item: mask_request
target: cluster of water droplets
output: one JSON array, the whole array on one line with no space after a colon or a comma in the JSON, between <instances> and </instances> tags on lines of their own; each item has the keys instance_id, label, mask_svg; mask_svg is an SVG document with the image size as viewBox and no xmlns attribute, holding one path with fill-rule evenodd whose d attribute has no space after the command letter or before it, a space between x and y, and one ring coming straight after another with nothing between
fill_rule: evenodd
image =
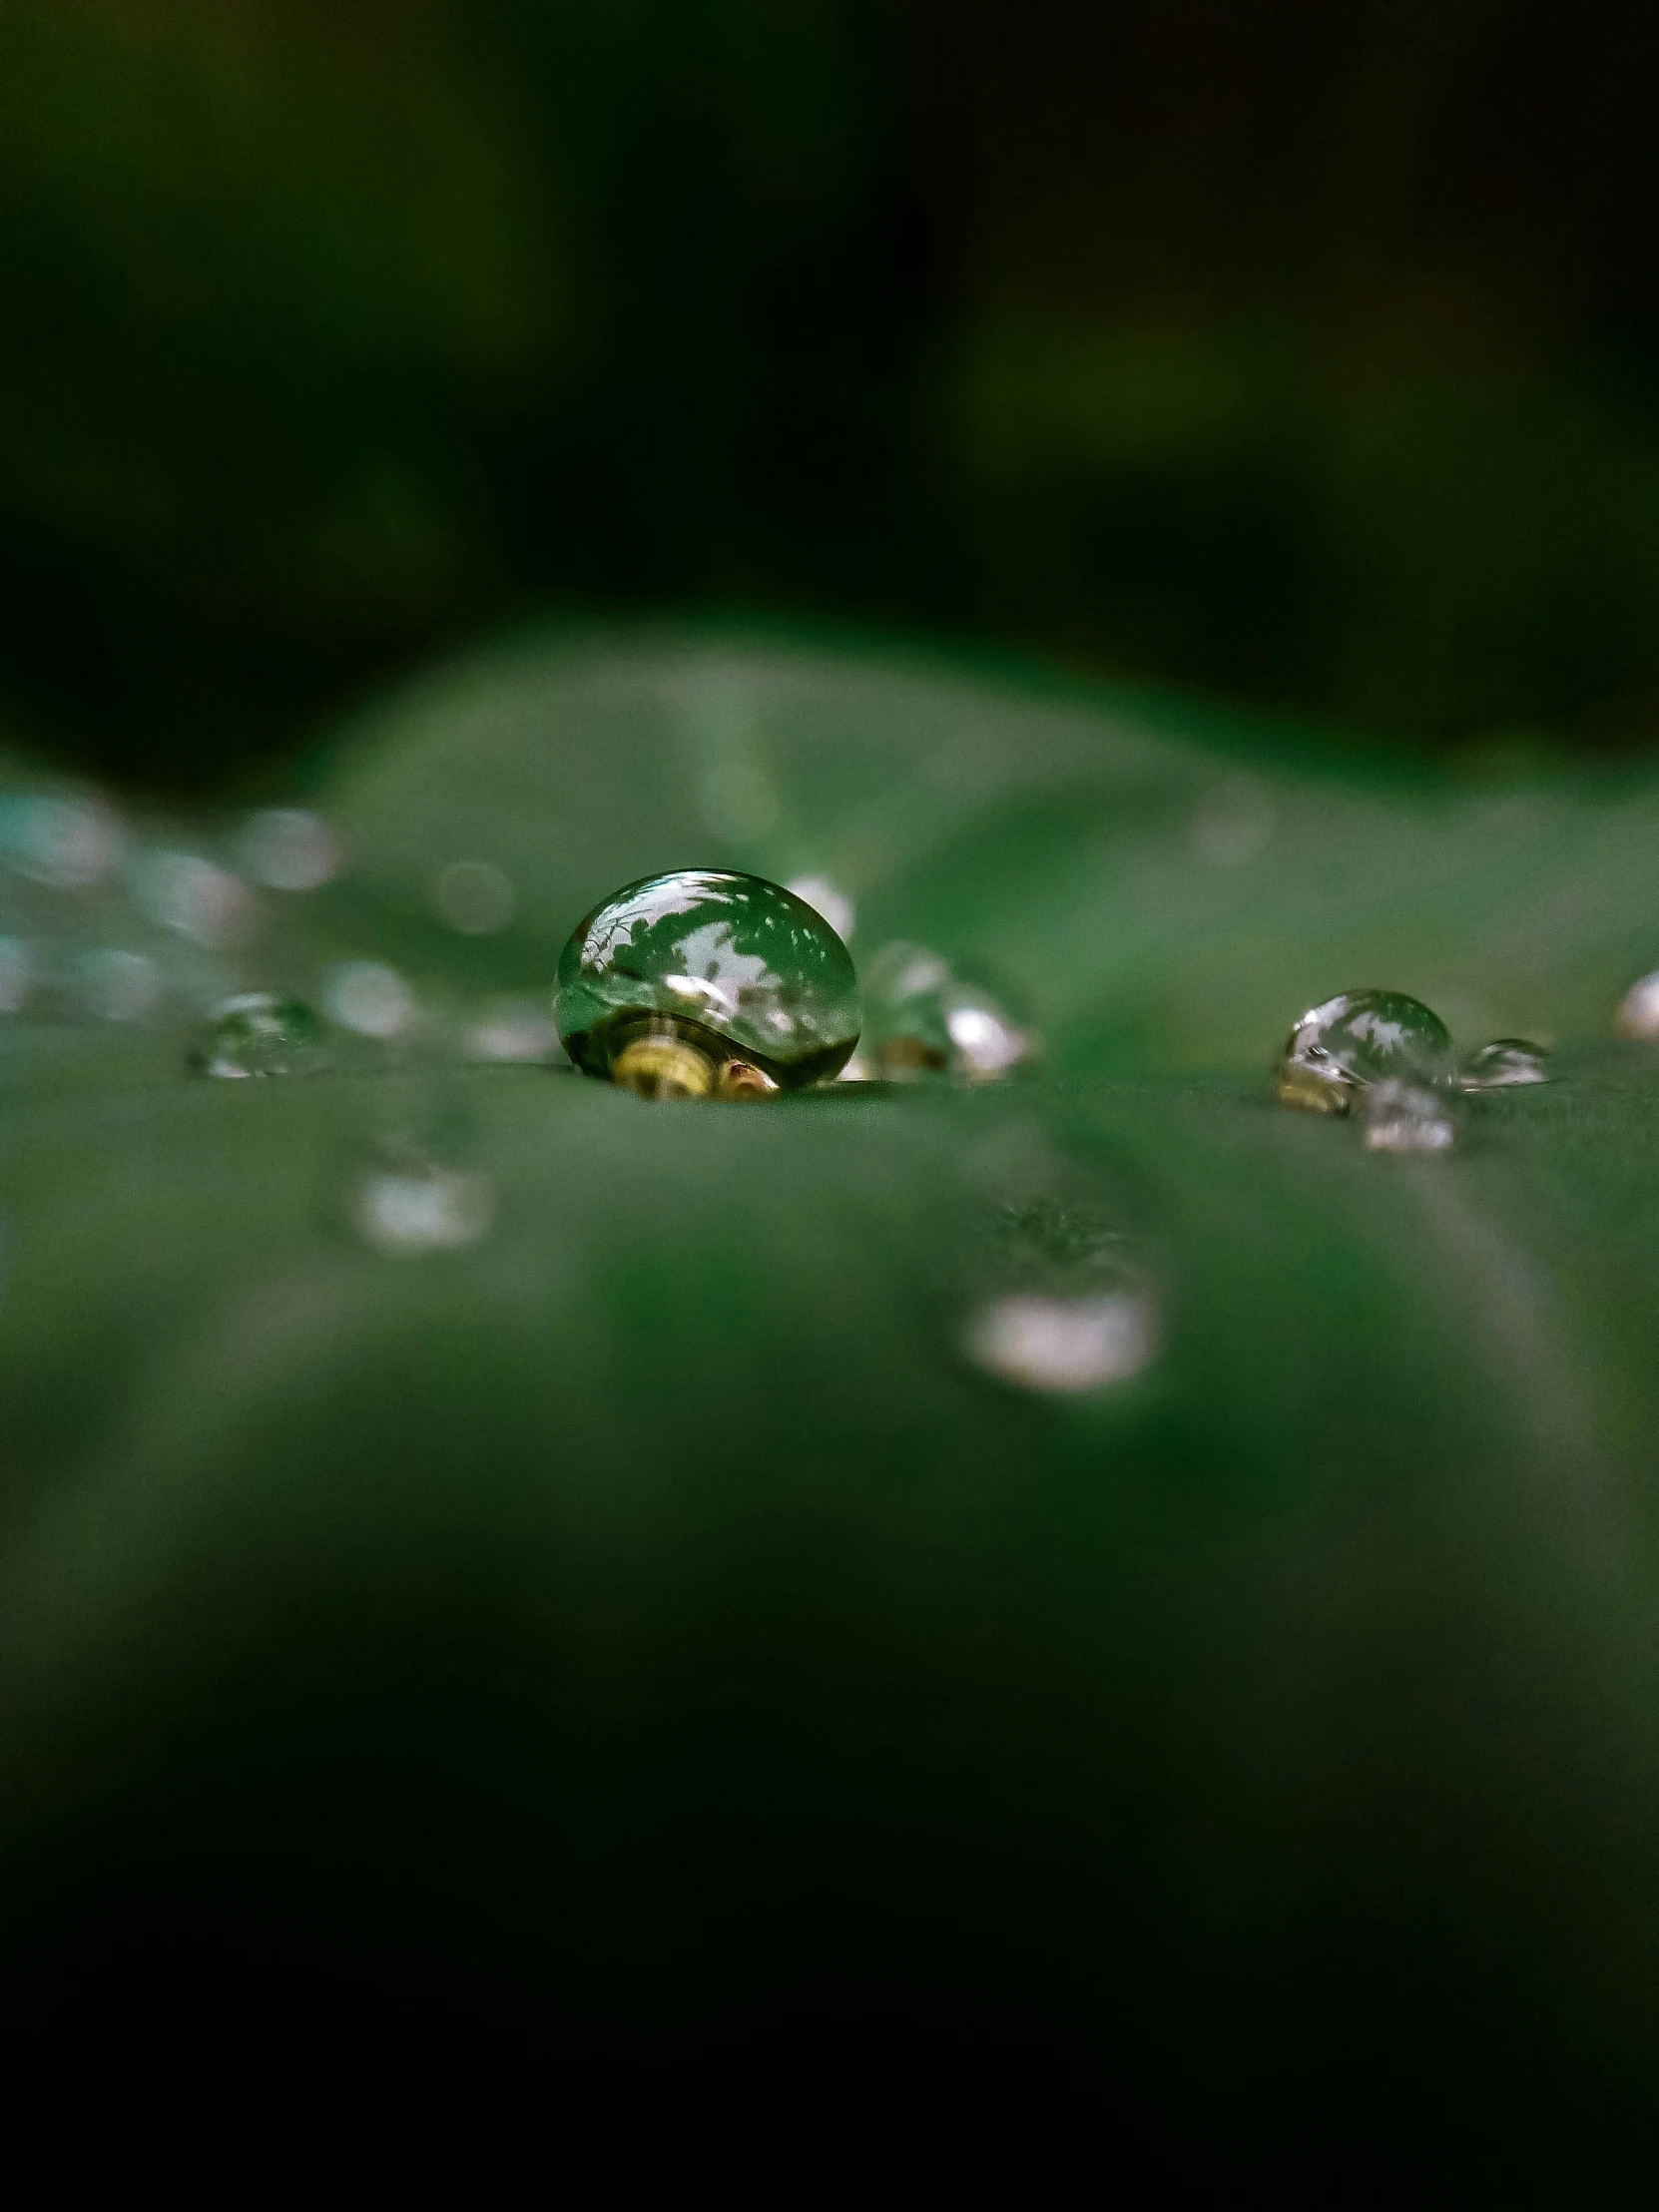
<instances>
[{"instance_id":1,"label":"cluster of water droplets","mask_svg":"<svg viewBox=\"0 0 1659 2212\"><path fill-rule=\"evenodd\" d=\"M1458 1138L1458 1097L1549 1080L1548 1053L1543 1046L1519 1038L1499 1038L1481 1046L1458 1065L1447 1029L1429 1007L1405 993L1379 988L1344 992L1308 1010L1294 1026L1277 1067L1277 1091L1282 1104L1318 1114L1357 1116L1368 1150L1400 1154L1435 1154L1449 1150Z\"/></svg>"}]
</instances>

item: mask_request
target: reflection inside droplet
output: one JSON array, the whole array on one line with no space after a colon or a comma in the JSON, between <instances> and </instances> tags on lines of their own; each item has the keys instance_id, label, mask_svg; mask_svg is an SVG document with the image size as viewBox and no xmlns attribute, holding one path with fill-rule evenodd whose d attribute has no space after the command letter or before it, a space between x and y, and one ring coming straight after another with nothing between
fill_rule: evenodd
<instances>
[{"instance_id":1,"label":"reflection inside droplet","mask_svg":"<svg viewBox=\"0 0 1659 2212\"><path fill-rule=\"evenodd\" d=\"M434 880L432 895L438 913L453 929L466 934L490 934L503 929L512 919L517 908L517 892L502 868L484 859L462 859L445 866Z\"/></svg>"},{"instance_id":2,"label":"reflection inside droplet","mask_svg":"<svg viewBox=\"0 0 1659 2212\"><path fill-rule=\"evenodd\" d=\"M318 889L339 870L340 856L337 842L327 824L316 815L297 810L275 809L258 812L246 822L239 843L242 863L259 882L276 890L302 892Z\"/></svg>"},{"instance_id":3,"label":"reflection inside droplet","mask_svg":"<svg viewBox=\"0 0 1659 2212\"><path fill-rule=\"evenodd\" d=\"M341 1027L369 1037L388 1039L403 1033L413 1021L416 1003L406 981L396 970L380 962L365 959L342 962L328 970L323 979L322 1002L329 1019Z\"/></svg>"},{"instance_id":4,"label":"reflection inside droplet","mask_svg":"<svg viewBox=\"0 0 1659 2212\"><path fill-rule=\"evenodd\" d=\"M492 1180L480 1171L443 1168L429 1163L409 1161L393 1167L377 1167L364 1174L354 1194L352 1217L360 1236L377 1249L397 1256L465 1248L478 1242L488 1233L494 1217L495 1195Z\"/></svg>"},{"instance_id":5,"label":"reflection inside droplet","mask_svg":"<svg viewBox=\"0 0 1659 2212\"><path fill-rule=\"evenodd\" d=\"M1376 1151L1403 1154L1439 1153L1450 1149L1456 1138L1456 1120L1444 1092L1396 1079L1385 1079L1371 1085L1366 1094L1364 1120L1366 1148Z\"/></svg>"},{"instance_id":6,"label":"reflection inside droplet","mask_svg":"<svg viewBox=\"0 0 1659 2212\"><path fill-rule=\"evenodd\" d=\"M1099 1296L1070 1299L1020 1293L991 1300L972 1313L963 1335L963 1348L968 1359L983 1371L1017 1386L1048 1393L1077 1393L1099 1388L1134 1377L1150 1364L1158 1349L1157 1317L1150 1298L1128 1289Z\"/></svg>"}]
</instances>

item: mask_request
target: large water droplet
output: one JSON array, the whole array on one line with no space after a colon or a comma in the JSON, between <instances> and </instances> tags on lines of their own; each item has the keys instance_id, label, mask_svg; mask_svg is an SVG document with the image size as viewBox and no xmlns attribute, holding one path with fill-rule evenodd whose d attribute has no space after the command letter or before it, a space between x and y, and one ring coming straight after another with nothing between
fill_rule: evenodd
<instances>
[{"instance_id":1,"label":"large water droplet","mask_svg":"<svg viewBox=\"0 0 1659 2212\"><path fill-rule=\"evenodd\" d=\"M561 958L553 1006L559 1034L572 1060L584 1072L655 1097L759 1097L833 1077L856 1045L860 1021L856 977L846 948L819 911L778 884L734 871L686 870L629 884L578 924Z\"/></svg>"},{"instance_id":2,"label":"large water droplet","mask_svg":"<svg viewBox=\"0 0 1659 2212\"><path fill-rule=\"evenodd\" d=\"M1429 1086L1447 1079L1451 1041L1444 1026L1428 1006L1398 991L1371 989L1339 994L1301 1016L1286 1045L1278 1074L1278 1097L1287 1105L1322 1113L1347 1113L1369 1085L1390 1078Z\"/></svg>"},{"instance_id":3,"label":"large water droplet","mask_svg":"<svg viewBox=\"0 0 1659 2212\"><path fill-rule=\"evenodd\" d=\"M878 1076L901 1082L937 1073L973 1082L1001 1079L1035 1058L1038 1044L1031 1026L1017 1020L993 992L959 974L942 956L921 945L899 942L886 945L873 958L866 979L867 1053Z\"/></svg>"},{"instance_id":4,"label":"large water droplet","mask_svg":"<svg viewBox=\"0 0 1659 2212\"><path fill-rule=\"evenodd\" d=\"M190 1057L196 1072L219 1078L263 1078L319 1072L323 1065L320 1027L314 1015L299 1001L262 992L247 992L226 999L213 1011Z\"/></svg>"},{"instance_id":5,"label":"large water droplet","mask_svg":"<svg viewBox=\"0 0 1659 2212\"><path fill-rule=\"evenodd\" d=\"M1465 1062L1460 1081L1464 1090L1477 1091L1541 1083L1550 1080L1549 1055L1547 1048L1523 1039L1499 1038L1482 1045Z\"/></svg>"},{"instance_id":6,"label":"large water droplet","mask_svg":"<svg viewBox=\"0 0 1659 2212\"><path fill-rule=\"evenodd\" d=\"M1445 1092L1393 1078L1385 1078L1371 1085L1365 1095L1365 1146L1375 1151L1404 1154L1438 1153L1450 1149L1456 1138L1456 1122Z\"/></svg>"}]
</instances>

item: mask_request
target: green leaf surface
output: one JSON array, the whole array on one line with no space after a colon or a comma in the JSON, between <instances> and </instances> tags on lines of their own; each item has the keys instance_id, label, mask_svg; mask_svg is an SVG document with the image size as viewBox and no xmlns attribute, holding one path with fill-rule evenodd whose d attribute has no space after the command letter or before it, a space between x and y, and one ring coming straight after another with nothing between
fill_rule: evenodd
<instances>
[{"instance_id":1,"label":"green leaf surface","mask_svg":"<svg viewBox=\"0 0 1659 2212\"><path fill-rule=\"evenodd\" d=\"M357 861L326 928L438 988L545 983L567 926L620 881L680 863L828 876L857 901L856 954L905 935L1003 975L1045 1028L1043 1074L974 1091L847 1084L759 1108L655 1107L561 1069L432 1067L266 1083L188 1082L145 1055L8 1030L0 1142L0 1366L7 1405L0 1650L12 1977L59 2036L67 1968L105 1990L174 1946L281 1986L402 1992L426 2032L618 2067L755 2065L779 2049L955 2064L1017 2054L1094 2095L1170 2101L1189 2076L1263 2130L1285 2067L1329 2118L1454 2076L1472 2113L1512 2097L1521 2130L1645 2123L1658 2048L1659 1652L1655 1616L1659 1057L1595 1038L1652 947L1645 852L1659 794L1638 780L1475 793L1359 763L1317 766L1245 726L847 650L650 636L519 641L412 689L350 735L325 793ZM1373 980L1420 992L1468 1045L1501 1028L1564 1039L1554 1083L1473 1100L1450 1157L1382 1159L1349 1125L1277 1109L1265 1071L1291 1019L1319 995ZM997 1381L967 1351L985 1301L1060 1282L1083 1249L1121 1258L1154 1316L1153 1355L1095 1389L1056 1395ZM488 1197L450 1249L387 1249L361 1233L364 1180L418 1156ZM429 916L434 870L489 858L520 892L511 932L463 942Z\"/></svg>"}]
</instances>

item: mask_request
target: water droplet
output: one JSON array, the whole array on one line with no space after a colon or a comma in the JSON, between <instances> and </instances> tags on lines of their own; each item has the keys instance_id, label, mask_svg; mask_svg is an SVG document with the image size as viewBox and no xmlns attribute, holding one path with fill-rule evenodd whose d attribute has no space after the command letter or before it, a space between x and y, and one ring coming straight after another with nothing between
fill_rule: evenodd
<instances>
[{"instance_id":1,"label":"water droplet","mask_svg":"<svg viewBox=\"0 0 1659 2212\"><path fill-rule=\"evenodd\" d=\"M734 871L684 870L628 885L579 923L561 957L553 1009L562 1042L580 1070L654 1097L752 1097L834 1077L856 1045L860 1020L855 972L843 943L819 912L781 885Z\"/></svg>"},{"instance_id":2,"label":"water droplet","mask_svg":"<svg viewBox=\"0 0 1659 2212\"><path fill-rule=\"evenodd\" d=\"M1021 1293L991 1300L974 1311L963 1334L963 1352L974 1365L1003 1381L1034 1391L1071 1394L1093 1390L1131 1378L1149 1365L1158 1351L1157 1316L1151 1300L1141 1293L1126 1290L1075 1299Z\"/></svg>"},{"instance_id":3,"label":"water droplet","mask_svg":"<svg viewBox=\"0 0 1659 2212\"><path fill-rule=\"evenodd\" d=\"M1614 1020L1615 1032L1623 1036L1643 1041L1659 1041L1659 970L1640 978L1630 986L1618 1008Z\"/></svg>"},{"instance_id":4,"label":"water droplet","mask_svg":"<svg viewBox=\"0 0 1659 2212\"><path fill-rule=\"evenodd\" d=\"M163 985L159 968L148 956L117 948L99 947L82 955L75 967L80 996L89 1010L103 1019L119 1022L139 1021L154 1010L162 995Z\"/></svg>"},{"instance_id":5,"label":"water droplet","mask_svg":"<svg viewBox=\"0 0 1659 2212\"><path fill-rule=\"evenodd\" d=\"M59 889L82 889L96 883L108 873L119 856L125 838L122 824L109 809L94 801L33 796L11 799L0 805L0 851L20 873Z\"/></svg>"},{"instance_id":6,"label":"water droplet","mask_svg":"<svg viewBox=\"0 0 1659 2212\"><path fill-rule=\"evenodd\" d=\"M793 893L820 912L844 942L849 941L855 926L855 906L853 900L827 878L815 874L791 879L788 887Z\"/></svg>"},{"instance_id":7,"label":"water droplet","mask_svg":"<svg viewBox=\"0 0 1659 2212\"><path fill-rule=\"evenodd\" d=\"M235 876L205 858L188 852L162 849L141 852L132 863L133 894L142 911L160 925L206 946L222 946L239 941L248 935L254 919L253 903L247 887Z\"/></svg>"},{"instance_id":8,"label":"water droplet","mask_svg":"<svg viewBox=\"0 0 1659 2212\"><path fill-rule=\"evenodd\" d=\"M433 900L439 914L457 932L480 935L498 932L511 921L518 907L517 891L506 873L494 863L480 859L463 859L448 864L438 875L433 886Z\"/></svg>"},{"instance_id":9,"label":"water droplet","mask_svg":"<svg viewBox=\"0 0 1659 2212\"><path fill-rule=\"evenodd\" d=\"M325 1012L334 1024L362 1035L387 1040L406 1031L414 1020L416 1009L412 992L403 977L393 968L376 961L362 959L339 963L327 971L322 982L322 999Z\"/></svg>"},{"instance_id":10,"label":"water droplet","mask_svg":"<svg viewBox=\"0 0 1659 2212\"><path fill-rule=\"evenodd\" d=\"M1547 1048L1523 1039L1499 1038L1482 1045L1466 1061L1460 1080L1464 1090L1475 1091L1541 1083L1550 1080L1549 1055Z\"/></svg>"},{"instance_id":11,"label":"water droplet","mask_svg":"<svg viewBox=\"0 0 1659 2212\"><path fill-rule=\"evenodd\" d=\"M480 1171L446 1168L425 1160L405 1157L373 1167L361 1176L353 1195L350 1215L360 1236L376 1249L399 1257L466 1248L482 1240L494 1222L495 1194L492 1180Z\"/></svg>"},{"instance_id":12,"label":"water droplet","mask_svg":"<svg viewBox=\"0 0 1659 2212\"><path fill-rule=\"evenodd\" d=\"M1451 1106L1444 1092L1391 1077L1372 1083L1365 1095L1365 1144L1370 1150L1403 1154L1436 1153L1450 1149L1456 1139L1456 1124Z\"/></svg>"},{"instance_id":13,"label":"water droplet","mask_svg":"<svg viewBox=\"0 0 1659 2212\"><path fill-rule=\"evenodd\" d=\"M341 861L337 841L326 823L316 816L299 810L276 809L257 812L245 824L240 842L242 862L257 881L280 891L305 892L319 888L337 872Z\"/></svg>"},{"instance_id":14,"label":"water droplet","mask_svg":"<svg viewBox=\"0 0 1659 2212\"><path fill-rule=\"evenodd\" d=\"M1303 1015L1289 1038L1279 1067L1278 1094L1282 1103L1316 1112L1346 1114L1368 1085L1392 1078L1428 1085L1445 1080L1449 1065L1450 1039L1438 1017L1418 1000L1392 990L1364 990L1339 994Z\"/></svg>"},{"instance_id":15,"label":"water droplet","mask_svg":"<svg viewBox=\"0 0 1659 2212\"><path fill-rule=\"evenodd\" d=\"M869 1047L878 1073L887 1080L909 1080L941 1073L969 1081L996 1080L1035 1059L1037 1038L1029 1027L1016 1021L993 993L957 974L946 960L923 946L899 942L882 947L870 964L866 984Z\"/></svg>"},{"instance_id":16,"label":"water droplet","mask_svg":"<svg viewBox=\"0 0 1659 2212\"><path fill-rule=\"evenodd\" d=\"M215 1008L191 1054L191 1065L198 1073L217 1078L263 1078L318 1072L324 1066L320 1027L314 1015L299 1001L262 992L247 992L230 997Z\"/></svg>"},{"instance_id":17,"label":"water droplet","mask_svg":"<svg viewBox=\"0 0 1659 2212\"><path fill-rule=\"evenodd\" d=\"M502 996L484 1002L474 1010L462 1033L463 1056L474 1061L543 1063L557 1056L558 1034L551 1016L539 999L526 996Z\"/></svg>"}]
</instances>

